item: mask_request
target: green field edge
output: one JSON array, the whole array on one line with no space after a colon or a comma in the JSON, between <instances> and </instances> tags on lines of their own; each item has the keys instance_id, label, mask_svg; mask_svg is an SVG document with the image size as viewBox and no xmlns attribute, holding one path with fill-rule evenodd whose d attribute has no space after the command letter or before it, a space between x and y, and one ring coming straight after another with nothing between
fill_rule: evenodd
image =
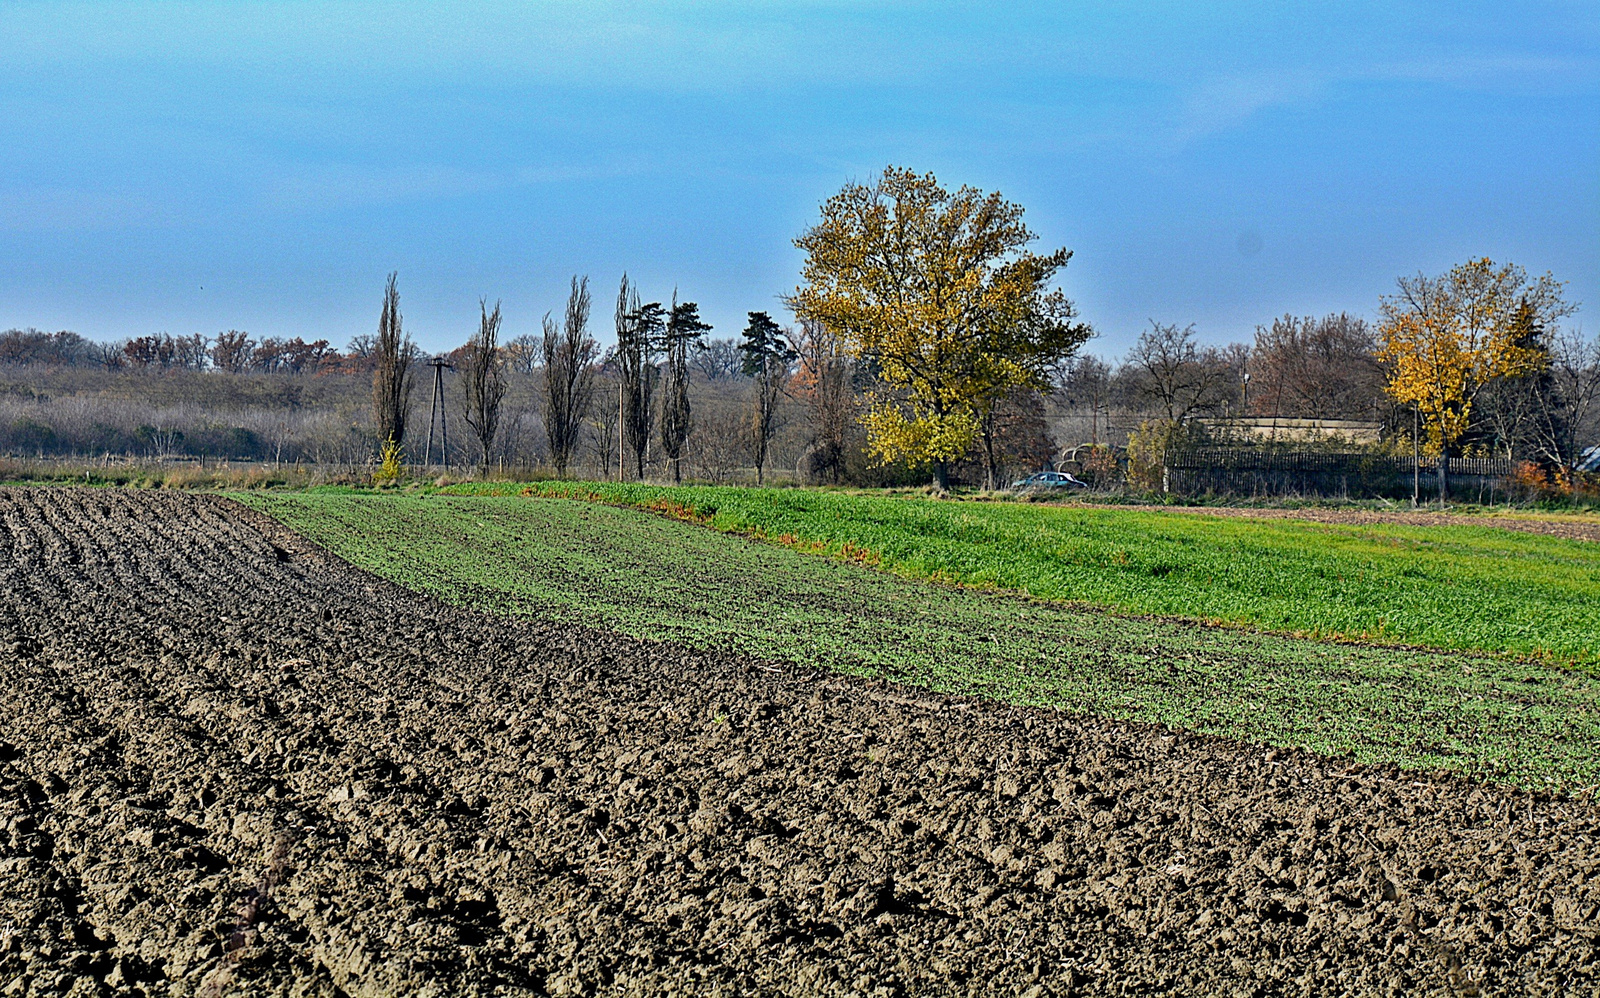
<instances>
[{"instance_id":1,"label":"green field edge","mask_svg":"<svg viewBox=\"0 0 1600 998\"><path fill-rule=\"evenodd\" d=\"M710 530L625 505L518 496L403 496L366 494L233 495L362 570L460 607L574 624L711 651L730 651L956 695L1125 722L1150 723L1249 744L1300 749L1353 763L1463 776L1489 783L1559 794L1591 793L1600 780L1600 688L1589 675L1501 655L1312 641L1279 634L1074 606L1013 593L951 588ZM640 538L712 552L711 558L771 567L779 586L814 578L845 589L856 584L879 600L921 601L958 623L925 631L914 614L891 615L843 640L835 632L857 622L846 609L793 628L773 599L718 631L693 604L643 600L611 578L597 583L561 559L615 561L637 552ZM550 564L529 572L516 545L499 541L481 518L531 518L559 525L578 514L544 508L553 501L559 507L596 506L613 512L595 523L628 532L615 546L589 545L595 531L537 545ZM438 535L419 544L401 540L431 527ZM474 500L510 503L492 511Z\"/></svg>"},{"instance_id":2,"label":"green field edge","mask_svg":"<svg viewBox=\"0 0 1600 998\"><path fill-rule=\"evenodd\" d=\"M1517 662L1538 663L1600 677L1600 653L1566 653L1550 648L1504 648L1481 643L1386 640L1370 634L1270 626L1244 617L1166 613L1082 598L1062 598L1036 594L1023 588L923 571L900 560L885 560L882 553L871 549L842 547L817 538L773 536L766 530L722 521L714 511L707 515L696 506L693 495L700 487L556 481L520 483L463 483L421 490L428 494L471 496L513 496L570 499L644 511L719 532L807 554L857 564L899 577L985 593L1002 593L1081 610L1101 612L1124 618L1167 621L1335 644L1398 651L1446 651L1500 657ZM1503 527L1477 524L1439 527L1401 527L1413 531L1490 531L1524 540L1534 536ZM1122 507L1129 512L1181 516L1185 507ZM1075 504L1040 503L1035 506L1056 509L1095 509ZM347 490L331 487L311 492L343 493ZM915 501L927 497L911 494L899 498Z\"/></svg>"}]
</instances>

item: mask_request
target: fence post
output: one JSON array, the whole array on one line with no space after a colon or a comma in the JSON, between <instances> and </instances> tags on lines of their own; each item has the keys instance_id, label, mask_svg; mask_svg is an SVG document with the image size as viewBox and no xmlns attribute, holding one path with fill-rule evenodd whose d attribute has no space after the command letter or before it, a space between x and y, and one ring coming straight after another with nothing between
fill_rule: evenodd
<instances>
[{"instance_id":1,"label":"fence post","mask_svg":"<svg viewBox=\"0 0 1600 998\"><path fill-rule=\"evenodd\" d=\"M1419 505L1420 491L1420 409L1414 405L1413 459L1413 487L1412 508L1416 509Z\"/></svg>"}]
</instances>

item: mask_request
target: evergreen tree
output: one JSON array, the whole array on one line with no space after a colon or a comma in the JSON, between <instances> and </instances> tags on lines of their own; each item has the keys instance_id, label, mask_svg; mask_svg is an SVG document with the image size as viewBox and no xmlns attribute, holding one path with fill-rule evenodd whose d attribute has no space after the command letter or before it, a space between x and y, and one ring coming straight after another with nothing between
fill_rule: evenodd
<instances>
[{"instance_id":1,"label":"evergreen tree","mask_svg":"<svg viewBox=\"0 0 1600 998\"><path fill-rule=\"evenodd\" d=\"M692 428L692 417L688 392L688 361L692 347L700 343L704 333L713 327L700 319L697 303L676 301L676 292L665 326L663 345L665 356L665 374L664 401L660 428L663 451L671 464L674 483L681 482L681 459L683 446Z\"/></svg>"},{"instance_id":2,"label":"evergreen tree","mask_svg":"<svg viewBox=\"0 0 1600 998\"><path fill-rule=\"evenodd\" d=\"M790 366L795 357L777 323L765 311L748 312L749 323L743 332L739 349L742 355L742 372L755 380L757 389L751 439L753 443L758 485L762 485L771 436L775 427L778 396L787 381Z\"/></svg>"}]
</instances>

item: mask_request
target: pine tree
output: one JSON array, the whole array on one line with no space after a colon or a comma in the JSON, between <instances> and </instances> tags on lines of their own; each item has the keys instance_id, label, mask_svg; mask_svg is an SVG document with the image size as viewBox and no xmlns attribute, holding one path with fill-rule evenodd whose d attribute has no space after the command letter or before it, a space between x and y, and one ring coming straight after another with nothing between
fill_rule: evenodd
<instances>
[{"instance_id":1,"label":"pine tree","mask_svg":"<svg viewBox=\"0 0 1600 998\"><path fill-rule=\"evenodd\" d=\"M748 312L749 323L743 332L740 347L743 373L755 379L757 392L752 424L752 437L758 484L762 484L771 436L775 427L778 397L788 379L789 368L796 355L789 347L778 324L765 312Z\"/></svg>"},{"instance_id":2,"label":"pine tree","mask_svg":"<svg viewBox=\"0 0 1600 998\"><path fill-rule=\"evenodd\" d=\"M700 319L697 303L676 301L676 292L664 330L665 375L664 400L660 429L663 451L671 464L674 483L681 483L681 459L683 446L692 428L692 416L688 392L688 360L691 350L712 327Z\"/></svg>"}]
</instances>

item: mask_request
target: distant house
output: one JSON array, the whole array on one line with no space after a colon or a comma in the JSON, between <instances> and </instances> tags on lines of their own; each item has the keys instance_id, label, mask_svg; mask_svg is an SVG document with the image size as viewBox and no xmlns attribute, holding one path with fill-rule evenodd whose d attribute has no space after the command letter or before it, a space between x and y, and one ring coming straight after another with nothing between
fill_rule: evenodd
<instances>
[{"instance_id":1,"label":"distant house","mask_svg":"<svg viewBox=\"0 0 1600 998\"><path fill-rule=\"evenodd\" d=\"M1376 445L1379 441L1382 424L1376 421L1265 416L1206 420L1205 424L1214 436L1224 437L1253 442L1283 442L1298 443L1342 441L1354 445Z\"/></svg>"},{"instance_id":2,"label":"distant house","mask_svg":"<svg viewBox=\"0 0 1600 998\"><path fill-rule=\"evenodd\" d=\"M1582 453L1577 463L1578 470L1586 472L1600 472L1600 444L1590 447Z\"/></svg>"}]
</instances>

